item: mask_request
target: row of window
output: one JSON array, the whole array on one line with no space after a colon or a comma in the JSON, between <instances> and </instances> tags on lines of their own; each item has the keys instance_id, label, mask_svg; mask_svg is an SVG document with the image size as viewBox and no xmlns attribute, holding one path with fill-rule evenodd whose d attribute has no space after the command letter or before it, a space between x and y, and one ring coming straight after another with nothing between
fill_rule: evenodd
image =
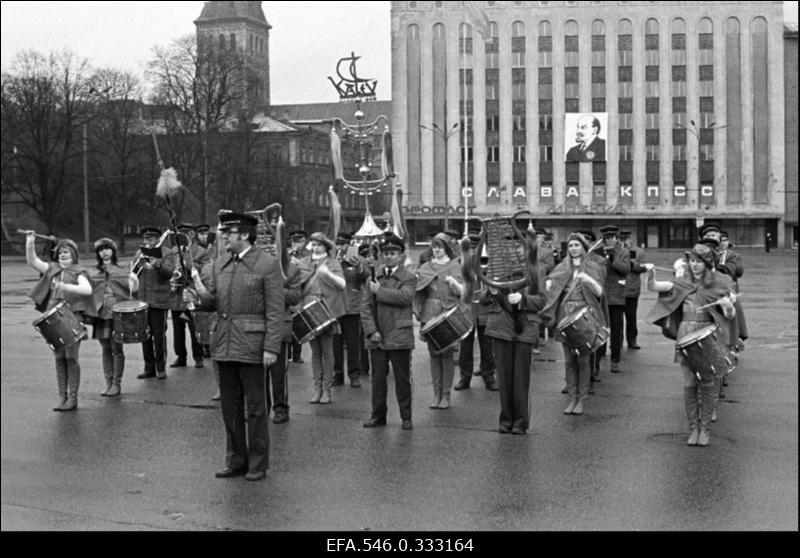
<instances>
[{"instance_id":1,"label":"row of window","mask_svg":"<svg viewBox=\"0 0 800 558\"><path fill-rule=\"evenodd\" d=\"M645 145L646 161L661 161L661 145ZM512 149L512 162L517 163L526 163L526 145L514 145ZM539 162L553 162L553 145L539 145ZM685 145L672 145L672 161L687 161L687 149ZM619 161L633 161L633 145L620 144L618 147L619 151ZM699 155L701 160L710 161L714 160L714 145L699 145ZM487 146L487 163L500 163L500 146ZM469 146L466 150L467 160L474 163L474 148ZM463 147L460 151L460 161L464 162L464 151Z\"/></svg>"}]
</instances>

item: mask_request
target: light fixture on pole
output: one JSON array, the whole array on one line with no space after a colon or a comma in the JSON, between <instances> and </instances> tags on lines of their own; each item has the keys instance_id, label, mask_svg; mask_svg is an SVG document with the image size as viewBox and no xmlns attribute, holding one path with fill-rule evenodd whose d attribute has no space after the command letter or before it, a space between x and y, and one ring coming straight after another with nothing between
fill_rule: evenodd
<instances>
[{"instance_id":1,"label":"light fixture on pole","mask_svg":"<svg viewBox=\"0 0 800 558\"><path fill-rule=\"evenodd\" d=\"M445 207L444 228L445 230L449 229L449 186L447 178L448 174L447 156L448 150L448 141L452 135L456 132L459 126L457 121L446 133L438 124L434 123L430 127L420 124L420 128L430 131L442 138L444 140L445 148L445 177L444 181L445 185L445 192L444 203Z\"/></svg>"},{"instance_id":2,"label":"light fixture on pole","mask_svg":"<svg viewBox=\"0 0 800 558\"><path fill-rule=\"evenodd\" d=\"M698 230L703 226L705 218L705 212L701 198L702 194L701 181L701 165L702 157L701 136L695 120L690 120L691 127L679 123L675 123L680 127L694 135L697 140L698 144L697 175L697 210L695 219L695 223ZM714 131L722 129L728 125L716 126L716 121L709 124L708 129Z\"/></svg>"}]
</instances>

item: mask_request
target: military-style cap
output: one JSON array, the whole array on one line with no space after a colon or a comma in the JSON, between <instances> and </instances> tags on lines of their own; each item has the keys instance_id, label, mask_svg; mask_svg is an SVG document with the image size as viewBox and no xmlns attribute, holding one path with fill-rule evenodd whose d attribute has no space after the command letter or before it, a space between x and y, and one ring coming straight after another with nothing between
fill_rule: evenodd
<instances>
[{"instance_id":1,"label":"military-style cap","mask_svg":"<svg viewBox=\"0 0 800 558\"><path fill-rule=\"evenodd\" d=\"M704 237L708 232L715 232L720 233L721 229L719 224L715 222L707 222L699 229L699 234L700 238Z\"/></svg>"},{"instance_id":2,"label":"military-style cap","mask_svg":"<svg viewBox=\"0 0 800 558\"><path fill-rule=\"evenodd\" d=\"M180 232L192 232L195 230L195 226L193 224L187 223L182 223L177 225L177 230Z\"/></svg>"},{"instance_id":3,"label":"military-style cap","mask_svg":"<svg viewBox=\"0 0 800 558\"><path fill-rule=\"evenodd\" d=\"M630 230L621 230L619 234L619 237L622 239L630 237L631 235L632 234Z\"/></svg>"},{"instance_id":4,"label":"military-style cap","mask_svg":"<svg viewBox=\"0 0 800 558\"><path fill-rule=\"evenodd\" d=\"M386 235L382 244L381 243L380 251L396 250L400 252L405 252L405 245L404 241L395 234Z\"/></svg>"},{"instance_id":5,"label":"military-style cap","mask_svg":"<svg viewBox=\"0 0 800 558\"><path fill-rule=\"evenodd\" d=\"M359 245L358 250L358 255L362 257L368 257L370 253L370 244L366 243L363 243Z\"/></svg>"},{"instance_id":6,"label":"military-style cap","mask_svg":"<svg viewBox=\"0 0 800 558\"><path fill-rule=\"evenodd\" d=\"M719 241L713 238L704 238L700 240L699 239L698 244L702 244L710 247L715 249L719 247Z\"/></svg>"},{"instance_id":7,"label":"military-style cap","mask_svg":"<svg viewBox=\"0 0 800 558\"><path fill-rule=\"evenodd\" d=\"M534 227L534 231L536 235L546 235L546 231L544 228L540 227Z\"/></svg>"},{"instance_id":8,"label":"military-style cap","mask_svg":"<svg viewBox=\"0 0 800 558\"><path fill-rule=\"evenodd\" d=\"M221 230L225 230L238 229L239 232L255 232L259 220L255 216L232 212L228 212L219 216Z\"/></svg>"},{"instance_id":9,"label":"military-style cap","mask_svg":"<svg viewBox=\"0 0 800 558\"><path fill-rule=\"evenodd\" d=\"M596 235L592 230L588 229L583 229L585 230L581 230L573 231L579 233L585 237L585 238L591 242L595 242L597 240L597 236Z\"/></svg>"},{"instance_id":10,"label":"military-style cap","mask_svg":"<svg viewBox=\"0 0 800 558\"><path fill-rule=\"evenodd\" d=\"M195 232L206 232L210 231L210 226L207 224L199 224L194 228Z\"/></svg>"},{"instance_id":11,"label":"military-style cap","mask_svg":"<svg viewBox=\"0 0 800 558\"><path fill-rule=\"evenodd\" d=\"M618 226L614 225L606 225L600 229L601 236L617 236L620 230Z\"/></svg>"},{"instance_id":12,"label":"military-style cap","mask_svg":"<svg viewBox=\"0 0 800 558\"><path fill-rule=\"evenodd\" d=\"M547 232L545 234L545 240L553 240L554 238L554 237L553 233Z\"/></svg>"},{"instance_id":13,"label":"military-style cap","mask_svg":"<svg viewBox=\"0 0 800 558\"><path fill-rule=\"evenodd\" d=\"M288 237L292 240L297 240L304 239L308 237L306 231L299 229L298 229L290 232L289 231Z\"/></svg>"},{"instance_id":14,"label":"military-style cap","mask_svg":"<svg viewBox=\"0 0 800 558\"><path fill-rule=\"evenodd\" d=\"M344 232L340 232L337 236L336 239L336 243L350 243L352 240L352 234Z\"/></svg>"},{"instance_id":15,"label":"military-style cap","mask_svg":"<svg viewBox=\"0 0 800 558\"><path fill-rule=\"evenodd\" d=\"M459 232L453 229L447 229L443 231L441 231L452 239L456 239L461 237L459 236L461 236Z\"/></svg>"},{"instance_id":16,"label":"military-style cap","mask_svg":"<svg viewBox=\"0 0 800 558\"><path fill-rule=\"evenodd\" d=\"M158 227L152 226L146 226L141 229L140 234L143 236L160 236L162 232Z\"/></svg>"}]
</instances>

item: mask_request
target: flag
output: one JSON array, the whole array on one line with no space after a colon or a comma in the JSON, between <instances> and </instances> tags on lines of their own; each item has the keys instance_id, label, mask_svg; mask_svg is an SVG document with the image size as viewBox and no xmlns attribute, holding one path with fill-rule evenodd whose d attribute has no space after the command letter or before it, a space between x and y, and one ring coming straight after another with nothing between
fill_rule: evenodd
<instances>
[{"instance_id":1,"label":"flag","mask_svg":"<svg viewBox=\"0 0 800 558\"><path fill-rule=\"evenodd\" d=\"M341 150L341 142L335 126L331 130L330 134L331 150L331 159L333 167L333 177L336 182L340 181L344 179L343 170Z\"/></svg>"},{"instance_id":2,"label":"flag","mask_svg":"<svg viewBox=\"0 0 800 558\"><path fill-rule=\"evenodd\" d=\"M492 40L490 25L490 21L487 15L475 5L477 2L466 1L464 2L466 9L466 20L480 35L485 42L488 42Z\"/></svg>"},{"instance_id":3,"label":"flag","mask_svg":"<svg viewBox=\"0 0 800 558\"><path fill-rule=\"evenodd\" d=\"M330 239L335 242L339 232L341 223L342 208L335 191L333 185L329 185L329 189L330 213L329 211L330 227Z\"/></svg>"}]
</instances>

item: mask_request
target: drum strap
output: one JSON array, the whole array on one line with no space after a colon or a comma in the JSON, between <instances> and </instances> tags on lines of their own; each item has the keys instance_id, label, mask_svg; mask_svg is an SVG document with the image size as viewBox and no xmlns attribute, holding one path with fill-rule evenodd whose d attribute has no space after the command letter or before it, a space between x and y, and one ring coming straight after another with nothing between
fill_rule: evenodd
<instances>
[{"instance_id":1,"label":"drum strap","mask_svg":"<svg viewBox=\"0 0 800 558\"><path fill-rule=\"evenodd\" d=\"M712 321L711 317L707 312L691 313L685 312L683 315L683 321L708 322Z\"/></svg>"}]
</instances>

